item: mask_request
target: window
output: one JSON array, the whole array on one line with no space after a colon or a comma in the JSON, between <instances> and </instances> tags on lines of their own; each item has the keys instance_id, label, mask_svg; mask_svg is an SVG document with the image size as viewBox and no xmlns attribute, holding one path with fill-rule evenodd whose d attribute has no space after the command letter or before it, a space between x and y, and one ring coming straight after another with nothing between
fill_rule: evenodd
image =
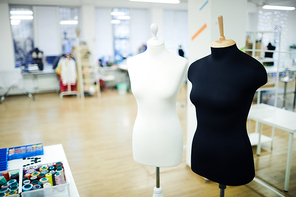
<instances>
[{"instance_id":1,"label":"window","mask_svg":"<svg viewBox=\"0 0 296 197\"><path fill-rule=\"evenodd\" d=\"M27 66L31 60L30 57L29 52L34 49L33 32L33 12L31 7L21 6L23 7L10 7L10 18L14 48L15 53L16 67Z\"/></svg>"},{"instance_id":2,"label":"window","mask_svg":"<svg viewBox=\"0 0 296 197\"><path fill-rule=\"evenodd\" d=\"M72 50L72 47L76 45L76 29L79 28L79 8L69 8L61 7L60 9L59 7L60 21L60 27L62 42L62 49L63 53L70 54Z\"/></svg>"},{"instance_id":3,"label":"window","mask_svg":"<svg viewBox=\"0 0 296 197\"><path fill-rule=\"evenodd\" d=\"M114 60L115 62L119 62L126 58L130 53L130 13L129 9L123 8L113 8L112 11L111 16L112 14L112 19L111 23L113 24L113 36L114 56Z\"/></svg>"}]
</instances>

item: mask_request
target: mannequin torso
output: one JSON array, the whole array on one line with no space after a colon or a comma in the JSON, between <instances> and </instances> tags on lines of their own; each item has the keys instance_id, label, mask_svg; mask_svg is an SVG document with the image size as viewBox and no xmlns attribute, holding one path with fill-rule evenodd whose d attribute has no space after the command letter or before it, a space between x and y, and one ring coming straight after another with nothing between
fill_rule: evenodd
<instances>
[{"instance_id":1,"label":"mannequin torso","mask_svg":"<svg viewBox=\"0 0 296 197\"><path fill-rule=\"evenodd\" d=\"M177 165L182 161L183 143L183 137L181 125L176 112L176 100L187 69L187 60L171 53L167 51L163 43L160 42L156 43L148 41L147 50L143 53L128 59L128 67L131 83L132 91L137 101L138 111L133 130L133 157L136 162L147 165L160 167Z\"/></svg>"},{"instance_id":2,"label":"mannequin torso","mask_svg":"<svg viewBox=\"0 0 296 197\"><path fill-rule=\"evenodd\" d=\"M221 48L211 48L212 54L194 62L190 67L188 73L188 78L192 84L192 89L189 97L196 108L196 114L198 122L198 126L192 142L191 169L196 173L213 181L226 185L241 185L250 182L254 177L254 166L252 150L246 130L246 121L250 106L256 89L263 85L267 82L267 75L263 66L253 58L238 50L235 44L234 45Z\"/></svg>"}]
</instances>

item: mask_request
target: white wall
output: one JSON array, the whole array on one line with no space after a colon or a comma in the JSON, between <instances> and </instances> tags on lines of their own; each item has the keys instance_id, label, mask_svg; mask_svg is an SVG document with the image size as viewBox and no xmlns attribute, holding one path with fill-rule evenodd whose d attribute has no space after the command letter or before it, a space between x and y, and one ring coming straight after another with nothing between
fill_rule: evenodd
<instances>
[{"instance_id":1,"label":"white wall","mask_svg":"<svg viewBox=\"0 0 296 197\"><path fill-rule=\"evenodd\" d=\"M7 3L0 3L0 28L1 26L0 35L0 61L0 70L13 69L15 66L14 50L10 24L9 13L9 7Z\"/></svg>"},{"instance_id":2,"label":"white wall","mask_svg":"<svg viewBox=\"0 0 296 197\"><path fill-rule=\"evenodd\" d=\"M171 52L178 55L179 44L180 46L181 44L185 54L185 57L188 57L188 12L183 10L169 10L165 9L164 12L163 32L165 44L166 48Z\"/></svg>"},{"instance_id":3,"label":"white wall","mask_svg":"<svg viewBox=\"0 0 296 197\"><path fill-rule=\"evenodd\" d=\"M158 27L158 32L157 36L161 38L163 38L164 34L163 36L163 9L161 8L151 8L150 11L151 19L151 23L156 23Z\"/></svg>"},{"instance_id":4,"label":"white wall","mask_svg":"<svg viewBox=\"0 0 296 197\"><path fill-rule=\"evenodd\" d=\"M136 9L134 8L130 10L130 14L131 18L130 23L131 30L130 34L130 38L131 54L134 55L138 54L138 50L143 44L147 44L147 40L151 38L151 33L150 28L151 22L150 13L148 9Z\"/></svg>"}]
</instances>

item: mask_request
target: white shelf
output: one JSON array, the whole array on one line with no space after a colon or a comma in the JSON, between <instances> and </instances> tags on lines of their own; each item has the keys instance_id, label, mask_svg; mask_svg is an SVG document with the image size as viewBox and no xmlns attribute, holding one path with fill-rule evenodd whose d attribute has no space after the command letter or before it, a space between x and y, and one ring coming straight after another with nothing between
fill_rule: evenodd
<instances>
[{"instance_id":1,"label":"white shelf","mask_svg":"<svg viewBox=\"0 0 296 197\"><path fill-rule=\"evenodd\" d=\"M251 133L250 132L249 137L251 144L251 146L254 146L258 144L259 134L260 133ZM261 144L264 143L271 142L272 140L272 138L270 137L264 136L266 135L261 135Z\"/></svg>"}]
</instances>

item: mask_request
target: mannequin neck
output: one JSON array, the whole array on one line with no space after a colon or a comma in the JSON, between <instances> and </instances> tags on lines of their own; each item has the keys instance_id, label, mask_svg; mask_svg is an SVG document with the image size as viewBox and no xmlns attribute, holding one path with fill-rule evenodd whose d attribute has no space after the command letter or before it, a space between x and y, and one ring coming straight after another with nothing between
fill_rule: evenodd
<instances>
[{"instance_id":1,"label":"mannequin neck","mask_svg":"<svg viewBox=\"0 0 296 197\"><path fill-rule=\"evenodd\" d=\"M235 53L239 51L235 43L234 45L227 47L219 48L215 48L211 47L211 54L214 59L219 59L233 55L235 55Z\"/></svg>"},{"instance_id":2,"label":"mannequin neck","mask_svg":"<svg viewBox=\"0 0 296 197\"><path fill-rule=\"evenodd\" d=\"M164 51L166 51L165 45L164 44L158 45L152 45L148 44L147 49L146 51L150 54L148 55L155 56L160 54Z\"/></svg>"}]
</instances>

